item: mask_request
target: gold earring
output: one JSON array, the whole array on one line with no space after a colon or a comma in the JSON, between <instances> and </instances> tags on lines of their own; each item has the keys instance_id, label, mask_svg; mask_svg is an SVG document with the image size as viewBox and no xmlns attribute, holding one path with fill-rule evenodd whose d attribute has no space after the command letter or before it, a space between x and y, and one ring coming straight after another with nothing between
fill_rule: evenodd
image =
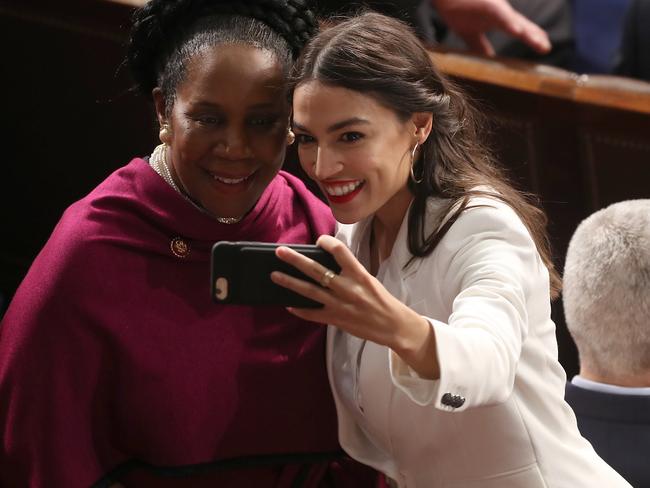
<instances>
[{"instance_id":1,"label":"gold earring","mask_svg":"<svg viewBox=\"0 0 650 488\"><path fill-rule=\"evenodd\" d=\"M171 136L171 132L168 124L164 122L161 126L159 133L159 137L160 141L164 144L168 144L170 142Z\"/></svg>"},{"instance_id":2,"label":"gold earring","mask_svg":"<svg viewBox=\"0 0 650 488\"><path fill-rule=\"evenodd\" d=\"M421 183L423 181L423 177L419 179L419 180L415 178L414 171L415 159L415 155L419 142L416 142L411 154L412 155L410 169L410 176L412 180L416 185Z\"/></svg>"},{"instance_id":3,"label":"gold earring","mask_svg":"<svg viewBox=\"0 0 650 488\"><path fill-rule=\"evenodd\" d=\"M289 128L287 134L287 140L286 138L287 145L291 145L295 142L296 138L296 136L294 132Z\"/></svg>"}]
</instances>

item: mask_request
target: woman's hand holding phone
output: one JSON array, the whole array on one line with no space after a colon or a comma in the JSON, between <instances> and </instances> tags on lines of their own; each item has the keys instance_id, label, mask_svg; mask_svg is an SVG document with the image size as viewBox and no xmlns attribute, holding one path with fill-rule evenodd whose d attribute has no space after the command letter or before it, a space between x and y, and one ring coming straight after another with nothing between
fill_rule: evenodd
<instances>
[{"instance_id":1,"label":"woman's hand holding phone","mask_svg":"<svg viewBox=\"0 0 650 488\"><path fill-rule=\"evenodd\" d=\"M316 244L332 255L342 270L329 280L328 268L284 246L276 248L276 257L293 266L318 283L327 284L327 288L275 271L271 273L271 280L277 284L325 305L318 309L287 307L292 314L307 320L333 325L355 336L389 347L420 374L432 378L439 377L433 330L427 320L391 295L379 281L369 273L342 242L332 236L322 235Z\"/></svg>"}]
</instances>

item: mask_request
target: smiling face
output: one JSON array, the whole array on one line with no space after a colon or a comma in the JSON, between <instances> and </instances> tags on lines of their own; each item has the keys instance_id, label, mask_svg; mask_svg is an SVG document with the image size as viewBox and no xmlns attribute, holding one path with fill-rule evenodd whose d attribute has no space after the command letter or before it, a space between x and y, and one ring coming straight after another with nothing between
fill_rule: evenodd
<instances>
[{"instance_id":1,"label":"smiling face","mask_svg":"<svg viewBox=\"0 0 650 488\"><path fill-rule=\"evenodd\" d=\"M170 112L166 115L161 93L155 91L154 96L160 121L169 125L170 133L168 159L172 176L181 189L194 201L217 217L241 217L251 209L279 170L285 155L289 108L284 91L285 79L282 64L268 51L244 44L223 44L204 49L189 60L184 80L178 85L174 102Z\"/></svg>"},{"instance_id":2,"label":"smiling face","mask_svg":"<svg viewBox=\"0 0 650 488\"><path fill-rule=\"evenodd\" d=\"M382 105L374 98L349 89L326 85L316 81L307 81L295 89L293 105L294 131L297 137L301 165L310 177L316 181L328 199L336 219L343 223L354 223L376 213L380 216L384 214L395 215L400 221L407 209L412 197L407 187L411 161L411 153L420 135L414 116L403 122L393 110Z\"/></svg>"}]
</instances>

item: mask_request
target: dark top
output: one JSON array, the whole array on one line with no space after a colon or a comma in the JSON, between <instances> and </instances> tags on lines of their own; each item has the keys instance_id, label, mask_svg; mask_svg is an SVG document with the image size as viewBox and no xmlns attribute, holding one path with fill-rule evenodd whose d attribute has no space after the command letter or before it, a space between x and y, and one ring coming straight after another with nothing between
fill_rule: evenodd
<instances>
[{"instance_id":1,"label":"dark top","mask_svg":"<svg viewBox=\"0 0 650 488\"><path fill-rule=\"evenodd\" d=\"M616 73L622 75L650 81L650 0L632 0L624 22L622 47L621 50L621 61Z\"/></svg>"},{"instance_id":2,"label":"dark top","mask_svg":"<svg viewBox=\"0 0 650 488\"><path fill-rule=\"evenodd\" d=\"M610 394L588 390L567 382L566 389L566 400L575 412L581 434L589 440L598 454L636 488L650 488L650 396Z\"/></svg>"}]
</instances>

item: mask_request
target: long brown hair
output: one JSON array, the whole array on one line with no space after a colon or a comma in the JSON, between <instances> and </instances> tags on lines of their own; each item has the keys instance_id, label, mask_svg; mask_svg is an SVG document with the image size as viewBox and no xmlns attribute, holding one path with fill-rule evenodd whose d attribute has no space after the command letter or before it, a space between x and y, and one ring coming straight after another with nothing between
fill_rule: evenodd
<instances>
[{"instance_id":1,"label":"long brown hair","mask_svg":"<svg viewBox=\"0 0 650 488\"><path fill-rule=\"evenodd\" d=\"M438 71L425 48L408 25L396 19L372 12L365 12L324 30L304 50L294 67L291 83L294 87L303 82L315 80L327 85L341 87L366 94L392 110L404 121L417 112L433 113L433 131L422 145L419 157L413 168L420 183L409 180L409 189L415 197L408 216L408 245L413 258L430 255L451 226L468 206L471 197L483 195L503 201L519 215L531 234L550 276L550 295L555 300L561 288L561 279L553 264L546 228L547 220L544 212L533 203L533 196L519 191L514 188L483 142L481 132L482 120L460 89ZM433 196L449 199L431 234L425 236L426 207L427 199ZM442 225L445 218L453 209L451 217ZM481 191L476 187L487 187L492 190Z\"/></svg>"}]
</instances>

